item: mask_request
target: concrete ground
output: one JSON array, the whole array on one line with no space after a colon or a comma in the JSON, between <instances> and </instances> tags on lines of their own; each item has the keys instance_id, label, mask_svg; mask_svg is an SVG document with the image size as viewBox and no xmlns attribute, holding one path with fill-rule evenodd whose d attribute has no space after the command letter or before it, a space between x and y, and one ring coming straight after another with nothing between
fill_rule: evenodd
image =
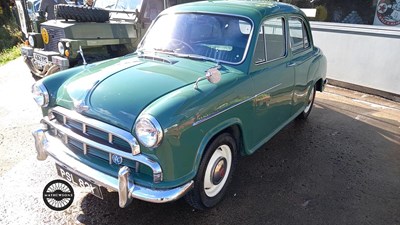
<instances>
[{"instance_id":1,"label":"concrete ground","mask_svg":"<svg viewBox=\"0 0 400 225\"><path fill-rule=\"evenodd\" d=\"M37 125L41 117L40 110L31 98L30 89L33 81L26 66L20 58L0 67L0 224L208 224L383 224L400 224L400 104L365 94L329 86L324 93L317 93L315 105L307 122L293 121L253 155L241 158L232 183L223 201L215 208L205 211L197 211L193 209L182 200L166 204L153 204L137 201L125 209L118 208L118 195L114 193L103 193L105 200L101 200L74 187L76 196L73 205L65 211L59 212L53 211L46 207L42 198L43 189L47 183L57 178L54 163L49 160L42 162L36 160L33 138L30 133Z\"/></svg>"}]
</instances>

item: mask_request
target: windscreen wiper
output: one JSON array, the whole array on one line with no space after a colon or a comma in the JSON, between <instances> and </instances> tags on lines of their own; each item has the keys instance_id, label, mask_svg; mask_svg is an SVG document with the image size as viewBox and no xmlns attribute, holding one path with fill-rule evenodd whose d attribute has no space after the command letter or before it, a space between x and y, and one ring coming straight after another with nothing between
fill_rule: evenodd
<instances>
[{"instance_id":1,"label":"windscreen wiper","mask_svg":"<svg viewBox=\"0 0 400 225\"><path fill-rule=\"evenodd\" d=\"M154 48L152 49L159 52L168 53L175 53L175 51L171 49L158 48Z\"/></svg>"},{"instance_id":2,"label":"windscreen wiper","mask_svg":"<svg viewBox=\"0 0 400 225\"><path fill-rule=\"evenodd\" d=\"M216 59L203 56L199 55L191 54L180 54L179 53L175 54L176 56L184 58L192 59L196 60L200 60L214 62L218 64L220 64L220 61Z\"/></svg>"}]
</instances>

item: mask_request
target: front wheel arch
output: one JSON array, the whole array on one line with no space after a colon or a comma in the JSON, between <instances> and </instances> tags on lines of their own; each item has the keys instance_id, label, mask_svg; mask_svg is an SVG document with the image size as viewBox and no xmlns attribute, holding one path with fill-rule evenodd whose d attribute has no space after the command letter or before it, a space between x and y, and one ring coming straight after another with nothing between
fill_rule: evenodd
<instances>
[{"instance_id":1,"label":"front wheel arch","mask_svg":"<svg viewBox=\"0 0 400 225\"><path fill-rule=\"evenodd\" d=\"M200 163L203 158L205 151L211 142L219 135L223 133L230 133L235 138L237 147L238 147L238 153L241 155L245 155L245 142L242 133L241 121L237 118L232 118L230 119L225 121L207 132L204 136L198 147L195 162L195 168L192 169L195 171L194 176L196 176L200 165Z\"/></svg>"},{"instance_id":2,"label":"front wheel arch","mask_svg":"<svg viewBox=\"0 0 400 225\"><path fill-rule=\"evenodd\" d=\"M205 150L196 175L194 179L194 188L186 194L185 199L192 207L201 210L214 207L216 205L222 200L230 183L231 183L238 159L238 146L234 136L230 133L222 132L212 139Z\"/></svg>"}]
</instances>

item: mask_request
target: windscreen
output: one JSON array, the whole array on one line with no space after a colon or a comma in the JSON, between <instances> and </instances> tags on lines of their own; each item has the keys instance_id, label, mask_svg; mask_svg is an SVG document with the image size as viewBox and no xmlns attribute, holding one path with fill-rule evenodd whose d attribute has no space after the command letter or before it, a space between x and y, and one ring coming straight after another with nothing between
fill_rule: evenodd
<instances>
[{"instance_id":1,"label":"windscreen","mask_svg":"<svg viewBox=\"0 0 400 225\"><path fill-rule=\"evenodd\" d=\"M209 58L217 61L235 64L241 62L244 57L252 28L252 24L248 19L236 16L221 15L213 14L191 13L185 13L183 14L176 14L164 15L158 18L153 25L140 46L140 50L147 51L156 51L179 55L185 54L188 55L195 55Z\"/></svg>"}]
</instances>

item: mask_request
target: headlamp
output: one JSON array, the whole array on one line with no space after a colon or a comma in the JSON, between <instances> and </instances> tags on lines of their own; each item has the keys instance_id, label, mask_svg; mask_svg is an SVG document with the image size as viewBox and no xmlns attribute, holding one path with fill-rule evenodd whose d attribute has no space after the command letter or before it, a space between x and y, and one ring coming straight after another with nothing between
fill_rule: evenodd
<instances>
[{"instance_id":1,"label":"headlamp","mask_svg":"<svg viewBox=\"0 0 400 225\"><path fill-rule=\"evenodd\" d=\"M28 38L29 45L33 48L35 47L35 39L31 34Z\"/></svg>"},{"instance_id":2,"label":"headlamp","mask_svg":"<svg viewBox=\"0 0 400 225\"><path fill-rule=\"evenodd\" d=\"M32 87L32 94L34 99L39 106L44 107L48 106L49 100L49 96L48 92L46 88L42 83L41 81L37 81Z\"/></svg>"},{"instance_id":3,"label":"headlamp","mask_svg":"<svg viewBox=\"0 0 400 225\"><path fill-rule=\"evenodd\" d=\"M64 55L65 47L63 43L62 42L58 42L58 50L61 55Z\"/></svg>"},{"instance_id":4,"label":"headlamp","mask_svg":"<svg viewBox=\"0 0 400 225\"><path fill-rule=\"evenodd\" d=\"M137 121L135 125L135 130L136 136L141 144L149 148L153 148L157 147L160 143L163 137L163 132L161 127L159 123L155 118L150 115L144 115L146 116L141 116Z\"/></svg>"}]
</instances>

